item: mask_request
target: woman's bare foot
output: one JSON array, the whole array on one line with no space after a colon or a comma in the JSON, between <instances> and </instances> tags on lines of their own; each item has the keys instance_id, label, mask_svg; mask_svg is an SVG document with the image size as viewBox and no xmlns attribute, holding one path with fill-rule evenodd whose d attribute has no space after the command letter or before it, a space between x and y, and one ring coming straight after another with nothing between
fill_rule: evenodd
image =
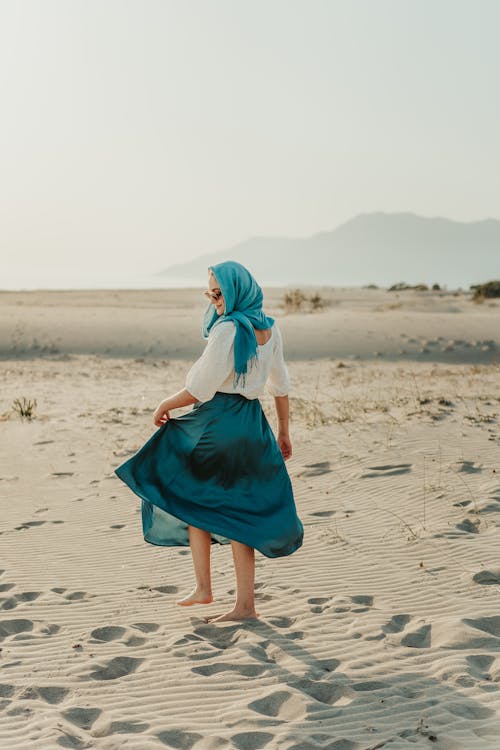
<instances>
[{"instance_id":1,"label":"woman's bare foot","mask_svg":"<svg viewBox=\"0 0 500 750\"><path fill-rule=\"evenodd\" d=\"M255 611L243 611L234 609L229 612L223 614L217 615L212 615L204 618L205 622L237 621L258 619L261 614Z\"/></svg>"},{"instance_id":2,"label":"woman's bare foot","mask_svg":"<svg viewBox=\"0 0 500 750\"><path fill-rule=\"evenodd\" d=\"M176 602L177 605L186 606L196 604L208 604L213 602L213 598L212 593L195 588L188 596Z\"/></svg>"}]
</instances>

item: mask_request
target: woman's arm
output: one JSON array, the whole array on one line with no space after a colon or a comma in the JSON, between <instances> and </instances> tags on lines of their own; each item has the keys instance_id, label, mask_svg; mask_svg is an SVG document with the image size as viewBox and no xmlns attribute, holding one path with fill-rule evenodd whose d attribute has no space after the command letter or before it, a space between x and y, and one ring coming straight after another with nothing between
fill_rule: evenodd
<instances>
[{"instance_id":1,"label":"woman's arm","mask_svg":"<svg viewBox=\"0 0 500 750\"><path fill-rule=\"evenodd\" d=\"M284 460L286 460L292 456L292 448L289 433L289 398L287 394L283 396L274 396L278 422L278 432L277 441L283 456Z\"/></svg>"},{"instance_id":2,"label":"woman's arm","mask_svg":"<svg viewBox=\"0 0 500 750\"><path fill-rule=\"evenodd\" d=\"M154 413L153 420L155 425L159 426L170 418L169 412L171 409L180 408L195 403L198 399L193 396L186 388L184 388L160 402Z\"/></svg>"},{"instance_id":3,"label":"woman's arm","mask_svg":"<svg viewBox=\"0 0 500 750\"><path fill-rule=\"evenodd\" d=\"M283 396L274 396L275 404L278 421L278 434L280 434L288 436L289 432L289 398L287 394Z\"/></svg>"},{"instance_id":4,"label":"woman's arm","mask_svg":"<svg viewBox=\"0 0 500 750\"><path fill-rule=\"evenodd\" d=\"M266 387L267 391L274 397L278 423L278 432L277 441L285 460L292 455L292 449L289 434L289 399L288 395L291 385L290 375L283 354L283 342L281 333L278 325L274 323L276 337L276 341L273 351L273 357Z\"/></svg>"},{"instance_id":5,"label":"woman's arm","mask_svg":"<svg viewBox=\"0 0 500 750\"><path fill-rule=\"evenodd\" d=\"M184 388L161 402L156 409L153 420L158 427L170 418L169 410L189 405L198 401L203 402L210 400L232 370L234 357L233 346L236 329L233 321L222 321L210 331L206 346L202 354L189 370L186 376Z\"/></svg>"}]
</instances>

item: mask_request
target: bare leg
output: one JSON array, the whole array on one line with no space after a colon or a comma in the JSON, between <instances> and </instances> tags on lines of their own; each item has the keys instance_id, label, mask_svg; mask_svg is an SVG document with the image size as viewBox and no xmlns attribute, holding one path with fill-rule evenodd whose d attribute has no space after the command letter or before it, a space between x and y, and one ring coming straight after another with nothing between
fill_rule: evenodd
<instances>
[{"instance_id":1,"label":"bare leg","mask_svg":"<svg viewBox=\"0 0 500 750\"><path fill-rule=\"evenodd\" d=\"M199 603L202 604L207 604L213 601L211 586L210 555L211 547L211 536L209 531L188 525L189 540L191 549L196 581L196 586L188 596L176 602L179 605L185 606Z\"/></svg>"},{"instance_id":2,"label":"bare leg","mask_svg":"<svg viewBox=\"0 0 500 750\"><path fill-rule=\"evenodd\" d=\"M237 587L237 595L235 604L232 610L224 614L210 616L204 619L208 622L214 622L230 620L238 620L257 619L259 615L255 610L254 591L255 569L255 552L254 548L242 543L232 540L231 542Z\"/></svg>"}]
</instances>

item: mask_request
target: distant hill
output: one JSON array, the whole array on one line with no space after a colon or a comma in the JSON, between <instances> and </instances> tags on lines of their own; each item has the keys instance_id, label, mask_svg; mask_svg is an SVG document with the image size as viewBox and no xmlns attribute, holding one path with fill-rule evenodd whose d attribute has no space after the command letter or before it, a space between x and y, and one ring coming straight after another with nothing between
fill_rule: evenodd
<instances>
[{"instance_id":1,"label":"distant hill","mask_svg":"<svg viewBox=\"0 0 500 750\"><path fill-rule=\"evenodd\" d=\"M398 282L438 284L450 288L467 288L472 284L500 278L500 220L489 219L473 222L460 222L438 217L425 217L410 213L373 212L360 214L331 231L319 233L306 238L264 237L251 238L223 251L204 254L187 263L172 265L157 274L181 278L205 277L207 266L228 259L239 261L248 267L262 285L308 285L355 286L373 283L384 287Z\"/></svg>"}]
</instances>

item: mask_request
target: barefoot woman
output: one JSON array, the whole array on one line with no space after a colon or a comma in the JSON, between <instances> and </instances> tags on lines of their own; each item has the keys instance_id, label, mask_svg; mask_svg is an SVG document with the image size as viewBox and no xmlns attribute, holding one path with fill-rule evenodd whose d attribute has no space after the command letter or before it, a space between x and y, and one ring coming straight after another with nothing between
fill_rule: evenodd
<instances>
[{"instance_id":1,"label":"barefoot woman","mask_svg":"<svg viewBox=\"0 0 500 750\"><path fill-rule=\"evenodd\" d=\"M142 526L145 541L162 546L191 546L196 586L188 596L178 601L178 605L207 604L213 602L210 569L211 543L231 544L237 587L236 603L231 611L205 618L210 621L257 619L254 598L255 549L268 558L290 555L302 546L303 526L297 515L291 482L284 462L292 453L288 430L290 378L284 359L281 332L273 319L262 311L262 290L250 272L238 262L226 261L209 267L207 295L211 301L203 319L202 333L207 342L204 352L187 373L184 388L161 402L155 410L153 421L159 428L138 452L114 471L142 500ZM265 417L259 398L265 388L274 396L279 426L277 439ZM192 410L176 418L170 417L170 410L193 404Z\"/></svg>"}]
</instances>

